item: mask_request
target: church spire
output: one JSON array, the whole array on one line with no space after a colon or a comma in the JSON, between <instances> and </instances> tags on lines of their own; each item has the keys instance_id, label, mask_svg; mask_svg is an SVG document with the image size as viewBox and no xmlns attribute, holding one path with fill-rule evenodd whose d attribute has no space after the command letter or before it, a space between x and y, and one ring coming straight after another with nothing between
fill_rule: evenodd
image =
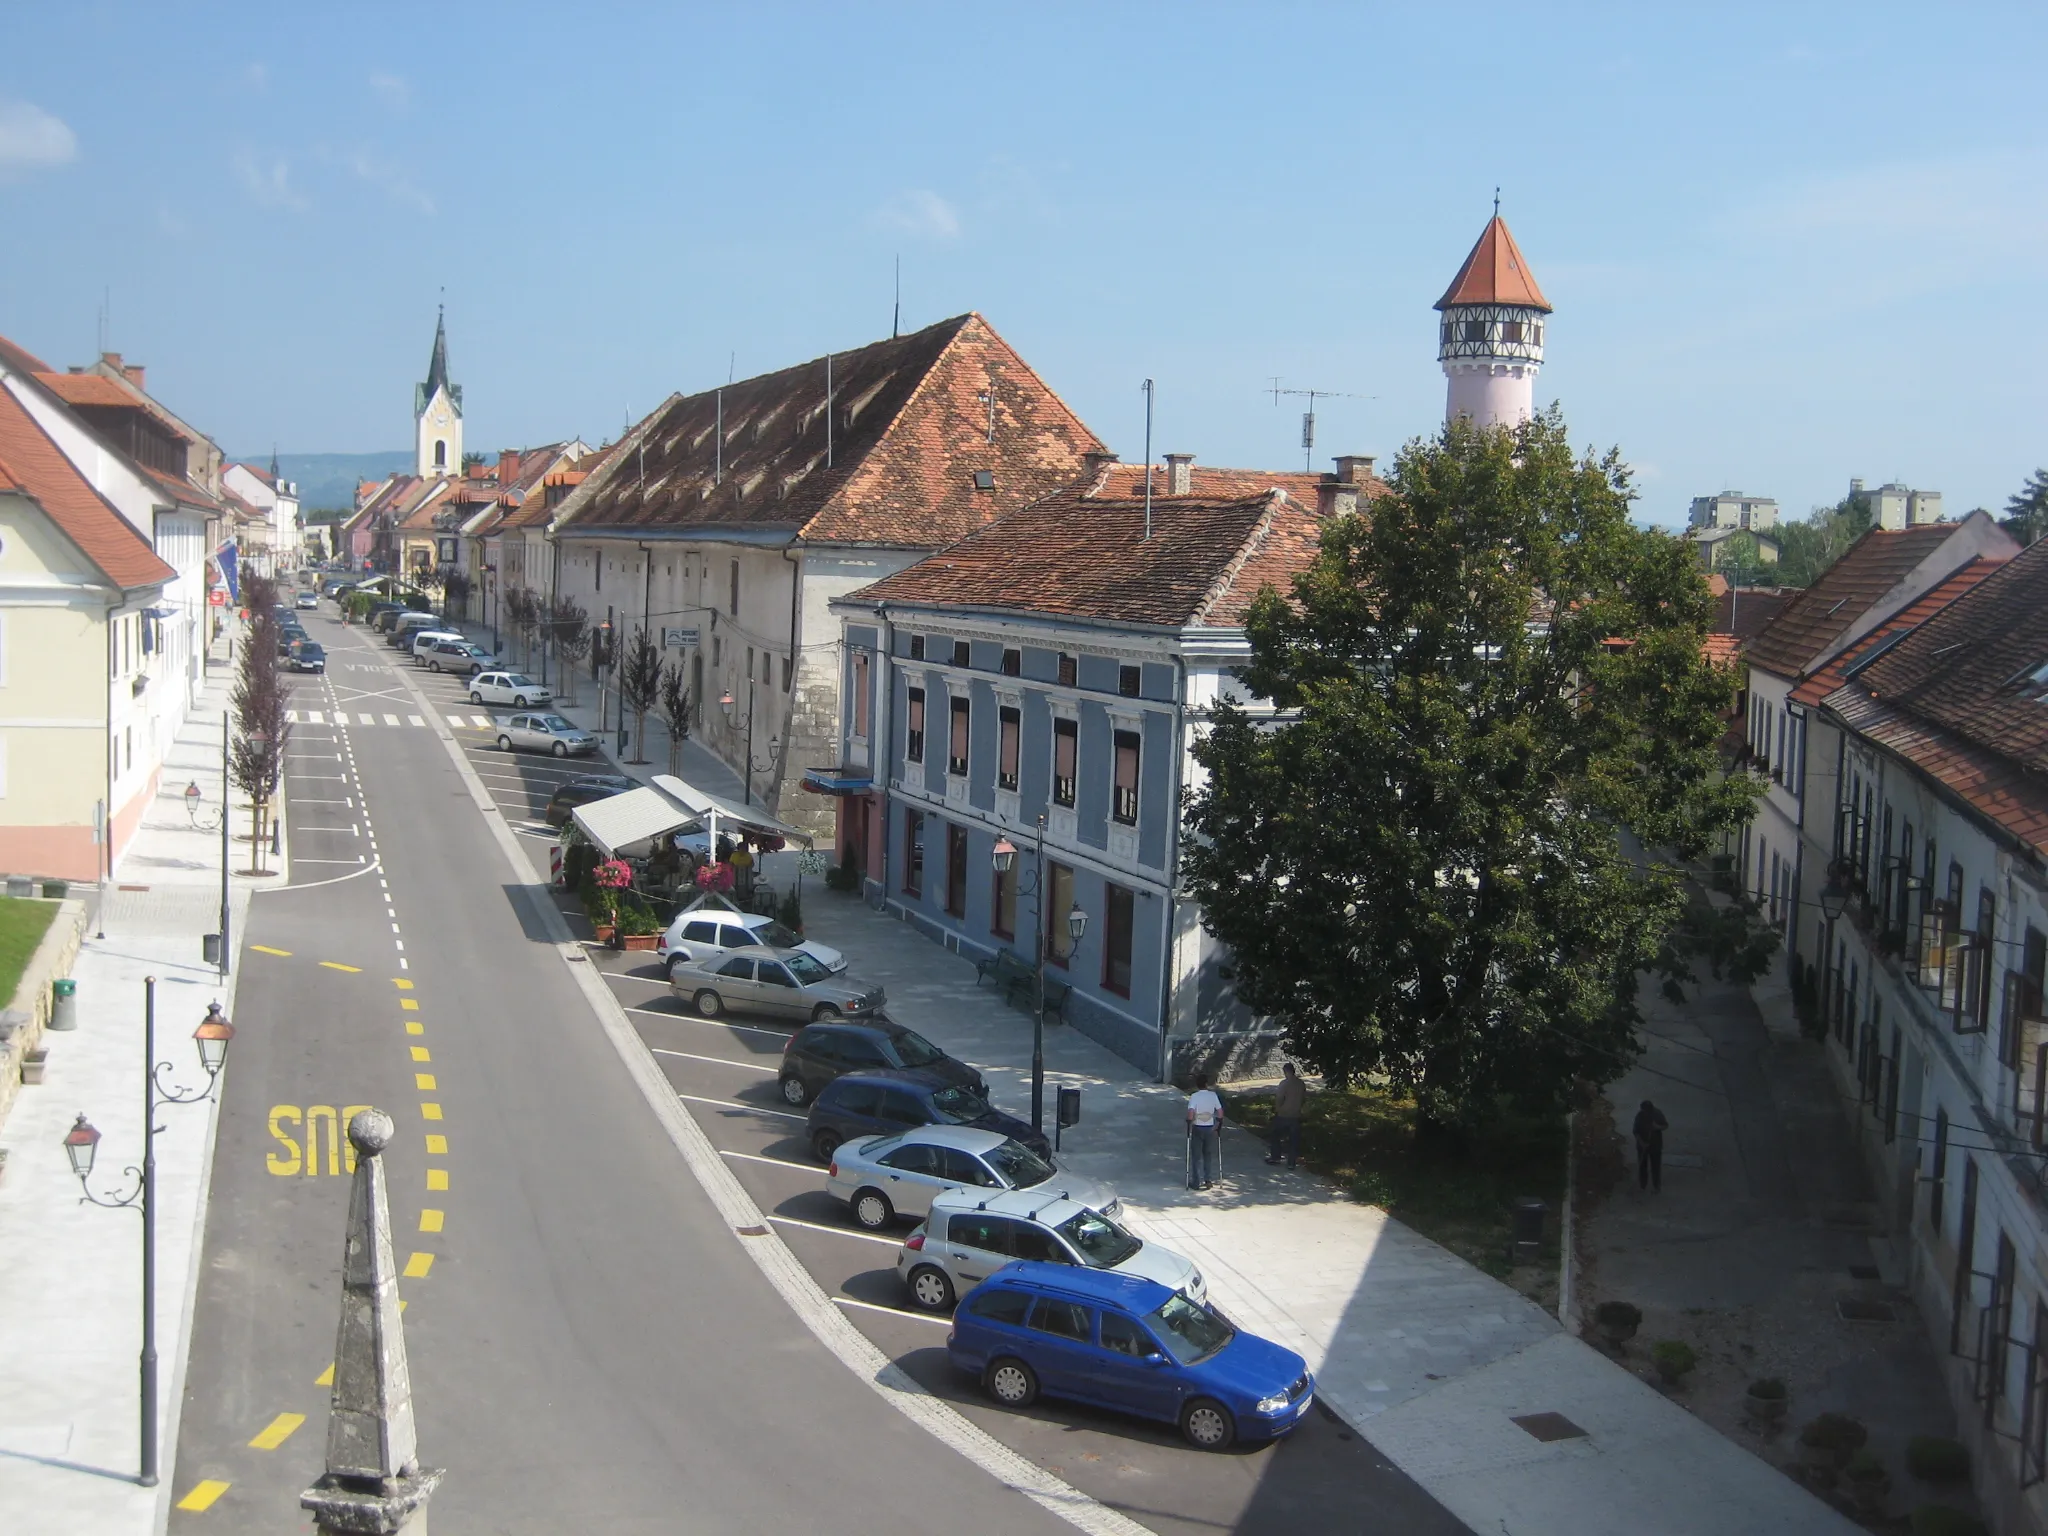
<instances>
[{"instance_id":1,"label":"church spire","mask_svg":"<svg viewBox=\"0 0 2048 1536\"><path fill-rule=\"evenodd\" d=\"M423 388L430 399L436 389L448 386L447 348L445 332L445 305L437 308L437 322L428 375Z\"/></svg>"},{"instance_id":2,"label":"church spire","mask_svg":"<svg viewBox=\"0 0 2048 1536\"><path fill-rule=\"evenodd\" d=\"M416 386L414 412L416 424L417 471L422 479L459 473L462 460L463 390L449 378L444 306L439 311L427 379Z\"/></svg>"}]
</instances>

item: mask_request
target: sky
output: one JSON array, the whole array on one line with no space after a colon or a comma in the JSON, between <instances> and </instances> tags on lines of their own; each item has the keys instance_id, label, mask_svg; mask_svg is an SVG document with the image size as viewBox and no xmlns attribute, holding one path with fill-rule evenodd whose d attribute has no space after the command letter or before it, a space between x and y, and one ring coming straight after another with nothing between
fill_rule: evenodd
<instances>
[{"instance_id":1,"label":"sky","mask_svg":"<svg viewBox=\"0 0 2048 1536\"><path fill-rule=\"evenodd\" d=\"M1319 388L1316 468L1343 452L1390 454L1442 422L1432 309L1501 195L1501 209L1555 310L1536 398L1560 403L1575 442L1620 449L1634 469L1644 521L1679 524L1691 496L1732 489L1776 497L1789 515L1841 497L1851 476L1941 490L1951 513L2002 502L2043 461L2048 382L2031 313L2048 219L2048 131L2037 108L2048 8L2032 6L1174 4L838 5L144 5L71 0L0 16L0 332L59 366L88 361L103 330L166 403L238 455L406 449L442 294L470 451L616 433L667 397L887 337L899 258L903 330L978 309L1114 450L1136 461L1144 445L1143 380L1157 381L1153 447L1213 464L1299 469L1302 398L1272 391Z\"/></svg>"}]
</instances>

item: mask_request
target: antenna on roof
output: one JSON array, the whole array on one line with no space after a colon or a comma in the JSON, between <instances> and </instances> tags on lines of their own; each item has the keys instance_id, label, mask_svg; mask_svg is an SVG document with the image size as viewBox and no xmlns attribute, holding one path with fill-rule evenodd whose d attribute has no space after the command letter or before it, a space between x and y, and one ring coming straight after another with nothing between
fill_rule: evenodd
<instances>
[{"instance_id":1,"label":"antenna on roof","mask_svg":"<svg viewBox=\"0 0 2048 1536\"><path fill-rule=\"evenodd\" d=\"M1154 380L1147 378L1141 386L1145 399L1144 471L1145 519L1145 540L1152 538L1152 502L1153 488L1151 447L1155 390Z\"/></svg>"},{"instance_id":2,"label":"antenna on roof","mask_svg":"<svg viewBox=\"0 0 2048 1536\"><path fill-rule=\"evenodd\" d=\"M826 462L828 470L833 465L834 430L833 413L833 354L828 353L826 360L826 401L825 410L827 430L827 449Z\"/></svg>"},{"instance_id":3,"label":"antenna on roof","mask_svg":"<svg viewBox=\"0 0 2048 1536\"><path fill-rule=\"evenodd\" d=\"M895 280L894 285L894 305L892 313L892 340L897 338L900 333L900 253L894 259Z\"/></svg>"},{"instance_id":4,"label":"antenna on roof","mask_svg":"<svg viewBox=\"0 0 2048 1536\"><path fill-rule=\"evenodd\" d=\"M1281 395L1301 396L1308 400L1308 410L1303 414L1301 445L1304 451L1304 472L1311 472L1315 433L1315 401L1319 398L1377 399L1377 396L1364 395L1318 389L1293 389L1280 387L1279 376L1268 376L1273 379L1272 392L1277 407Z\"/></svg>"},{"instance_id":5,"label":"antenna on roof","mask_svg":"<svg viewBox=\"0 0 2048 1536\"><path fill-rule=\"evenodd\" d=\"M1497 185L1494 192L1493 203L1493 209L1494 217L1498 218L1500 207L1500 187Z\"/></svg>"}]
</instances>

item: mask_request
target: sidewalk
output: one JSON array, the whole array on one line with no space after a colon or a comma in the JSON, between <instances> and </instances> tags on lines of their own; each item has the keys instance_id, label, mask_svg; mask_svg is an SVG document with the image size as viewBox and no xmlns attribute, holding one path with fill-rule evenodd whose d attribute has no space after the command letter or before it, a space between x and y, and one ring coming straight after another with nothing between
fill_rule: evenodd
<instances>
[{"instance_id":1,"label":"sidewalk","mask_svg":"<svg viewBox=\"0 0 2048 1536\"><path fill-rule=\"evenodd\" d=\"M1311 1177L1265 1166L1262 1144L1243 1132L1225 1133L1222 1177L1210 1195L1183 1188L1183 1100L1082 1035L1054 1024L1046 1035L1047 1107L1058 1084L1082 1087L1082 1122L1066 1134L1062 1165L1108 1182L1122 1194L1133 1227L1195 1259L1230 1316L1303 1354L1317 1373L1322 1400L1476 1532L1525 1536L1851 1532L1854 1527L1775 1470L1561 1327L1530 1301L1395 1221ZM1002 1107L1028 1112L1031 1019L977 986L972 965L904 925L814 885L806 888L806 933L849 954L854 973L887 986L890 1015L983 1068ZM770 856L763 870L779 880L783 855ZM1562 1415L1524 1428L1516 1418Z\"/></svg>"},{"instance_id":2,"label":"sidewalk","mask_svg":"<svg viewBox=\"0 0 2048 1536\"><path fill-rule=\"evenodd\" d=\"M0 1467L0 1527L13 1536L140 1536L162 1529L176 1496L173 1460L216 1110L216 1101L158 1109L156 1221L160 1487L139 1488L140 1214L85 1206L60 1142L81 1110L104 1135L91 1185L101 1195L131 1190L142 1147L143 977L156 975L157 1054L172 1085L189 1090L206 1082L190 1035L215 999L233 1016L233 991L201 958L201 935L219 927L219 835L192 827L182 791L197 782L207 820L222 806L219 724L231 681L225 664L216 664L168 758L155 805L101 902L75 966L79 1029L52 1037L46 1083L23 1089L0 1137L11 1153L0 1197ZM233 938L239 950L253 886L283 884L282 872L265 881L232 881ZM236 843L236 863L246 861L248 844Z\"/></svg>"}]
</instances>

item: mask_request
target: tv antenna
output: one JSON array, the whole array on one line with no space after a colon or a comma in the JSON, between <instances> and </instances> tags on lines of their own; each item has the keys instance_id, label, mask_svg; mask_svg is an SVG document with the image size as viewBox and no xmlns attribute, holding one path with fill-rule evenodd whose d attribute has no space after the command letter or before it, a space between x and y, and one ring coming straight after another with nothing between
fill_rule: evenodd
<instances>
[{"instance_id":1,"label":"tv antenna","mask_svg":"<svg viewBox=\"0 0 2048 1536\"><path fill-rule=\"evenodd\" d=\"M1271 388L1276 408L1282 395L1304 397L1307 401L1307 410L1303 413L1301 443L1304 453L1304 472L1313 471L1312 459L1315 442L1315 401L1335 398L1373 400L1379 396L1317 389L1283 388L1279 376L1270 376Z\"/></svg>"}]
</instances>

